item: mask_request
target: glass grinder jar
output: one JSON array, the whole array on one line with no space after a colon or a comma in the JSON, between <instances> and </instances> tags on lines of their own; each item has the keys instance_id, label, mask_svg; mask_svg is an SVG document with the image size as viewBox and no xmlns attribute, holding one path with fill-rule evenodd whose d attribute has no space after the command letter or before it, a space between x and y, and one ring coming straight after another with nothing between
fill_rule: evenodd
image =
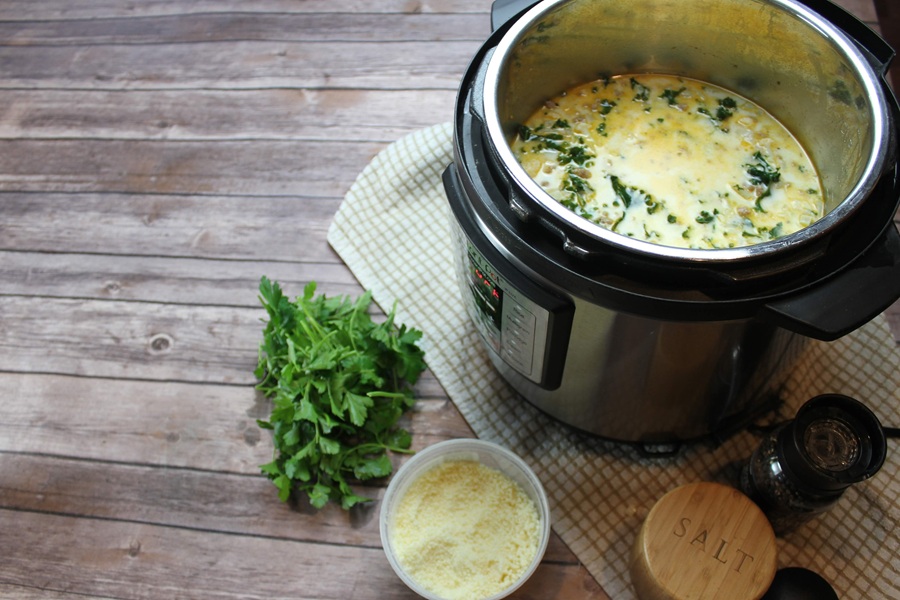
<instances>
[{"instance_id":1,"label":"glass grinder jar","mask_svg":"<svg viewBox=\"0 0 900 600\"><path fill-rule=\"evenodd\" d=\"M764 438L742 469L740 485L743 492L756 502L769 519L776 534L784 534L829 508L841 497L845 489L874 475L883 465L886 454L886 439L879 420L868 408L858 401L840 394L826 394L811 399L800 408L794 419L778 426Z\"/></svg>"}]
</instances>

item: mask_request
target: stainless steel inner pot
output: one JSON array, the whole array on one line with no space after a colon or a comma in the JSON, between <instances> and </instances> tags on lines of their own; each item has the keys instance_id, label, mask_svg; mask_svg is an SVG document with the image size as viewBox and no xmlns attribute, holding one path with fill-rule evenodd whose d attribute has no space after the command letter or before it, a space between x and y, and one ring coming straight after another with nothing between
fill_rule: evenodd
<instances>
[{"instance_id":1,"label":"stainless steel inner pot","mask_svg":"<svg viewBox=\"0 0 900 600\"><path fill-rule=\"evenodd\" d=\"M883 173L894 130L891 114L877 73L858 46L830 22L801 3L791 0L643 0L639 3L616 0L549 0L539 3L512 24L489 59L484 80L484 116L490 146L525 196L510 200L526 217L533 210L558 225L585 235L590 240L645 255L702 262L751 260L808 245L834 232L870 194ZM568 211L542 190L519 165L509 147L518 127L547 99L571 87L604 76L636 73L662 73L689 77L715 84L755 101L783 123L809 153L818 170L825 191L826 215L805 229L779 239L735 249L701 250L662 246L616 234ZM575 255L591 253L568 242Z\"/></svg>"}]
</instances>

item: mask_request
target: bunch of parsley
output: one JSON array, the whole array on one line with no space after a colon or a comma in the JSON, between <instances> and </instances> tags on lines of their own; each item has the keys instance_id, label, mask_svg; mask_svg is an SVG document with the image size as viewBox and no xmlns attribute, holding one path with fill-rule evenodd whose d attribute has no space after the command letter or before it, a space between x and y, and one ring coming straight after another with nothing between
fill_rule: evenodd
<instances>
[{"instance_id":1,"label":"bunch of parsley","mask_svg":"<svg viewBox=\"0 0 900 600\"><path fill-rule=\"evenodd\" d=\"M354 301L346 297L315 296L316 282L308 283L302 296L291 302L278 285L263 277L260 284L260 300L268 313L255 374L260 381L257 387L274 402L269 420L258 420L259 427L273 431L274 460L260 467L278 488L281 501L287 501L293 492L306 492L312 505L320 509L331 499L347 509L368 499L353 493L348 480L364 480L388 476L393 471L387 451L409 452L411 435L396 425L401 415L415 403L411 388L425 368L423 351L416 346L422 332L394 325L395 309L383 323L375 324L368 313L372 298L368 291Z\"/></svg>"}]
</instances>

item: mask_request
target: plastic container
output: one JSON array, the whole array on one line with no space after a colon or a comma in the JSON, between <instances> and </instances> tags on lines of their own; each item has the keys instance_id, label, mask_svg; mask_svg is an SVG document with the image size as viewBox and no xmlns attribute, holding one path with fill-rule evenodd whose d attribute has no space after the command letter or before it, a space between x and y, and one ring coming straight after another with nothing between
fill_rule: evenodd
<instances>
[{"instance_id":1,"label":"plastic container","mask_svg":"<svg viewBox=\"0 0 900 600\"><path fill-rule=\"evenodd\" d=\"M425 589L403 569L396 555L392 540L393 517L398 505L410 487L422 474L444 462L462 460L475 461L505 474L518 484L537 508L539 519L539 534L537 550L530 564L516 581L503 590L482 600L496 600L507 597L522 585L534 572L544 556L550 536L550 514L546 494L538 478L523 460L512 452L494 443L473 439L456 439L437 443L419 452L411 458L397 471L389 485L382 501L380 516L380 534L384 550L392 568L408 587L421 596L430 600L447 600Z\"/></svg>"}]
</instances>

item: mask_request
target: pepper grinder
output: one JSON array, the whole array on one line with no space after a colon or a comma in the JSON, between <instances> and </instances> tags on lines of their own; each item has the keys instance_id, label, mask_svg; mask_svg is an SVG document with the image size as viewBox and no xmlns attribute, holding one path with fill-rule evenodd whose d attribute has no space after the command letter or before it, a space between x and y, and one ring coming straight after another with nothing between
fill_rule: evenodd
<instances>
[{"instance_id":1,"label":"pepper grinder","mask_svg":"<svg viewBox=\"0 0 900 600\"><path fill-rule=\"evenodd\" d=\"M847 488L874 475L883 465L886 454L886 439L879 420L867 407L855 399L839 394L824 394L811 399L800 408L794 419L779 426L766 435L742 469L740 487L766 514L776 534L783 535L833 506Z\"/></svg>"}]
</instances>

